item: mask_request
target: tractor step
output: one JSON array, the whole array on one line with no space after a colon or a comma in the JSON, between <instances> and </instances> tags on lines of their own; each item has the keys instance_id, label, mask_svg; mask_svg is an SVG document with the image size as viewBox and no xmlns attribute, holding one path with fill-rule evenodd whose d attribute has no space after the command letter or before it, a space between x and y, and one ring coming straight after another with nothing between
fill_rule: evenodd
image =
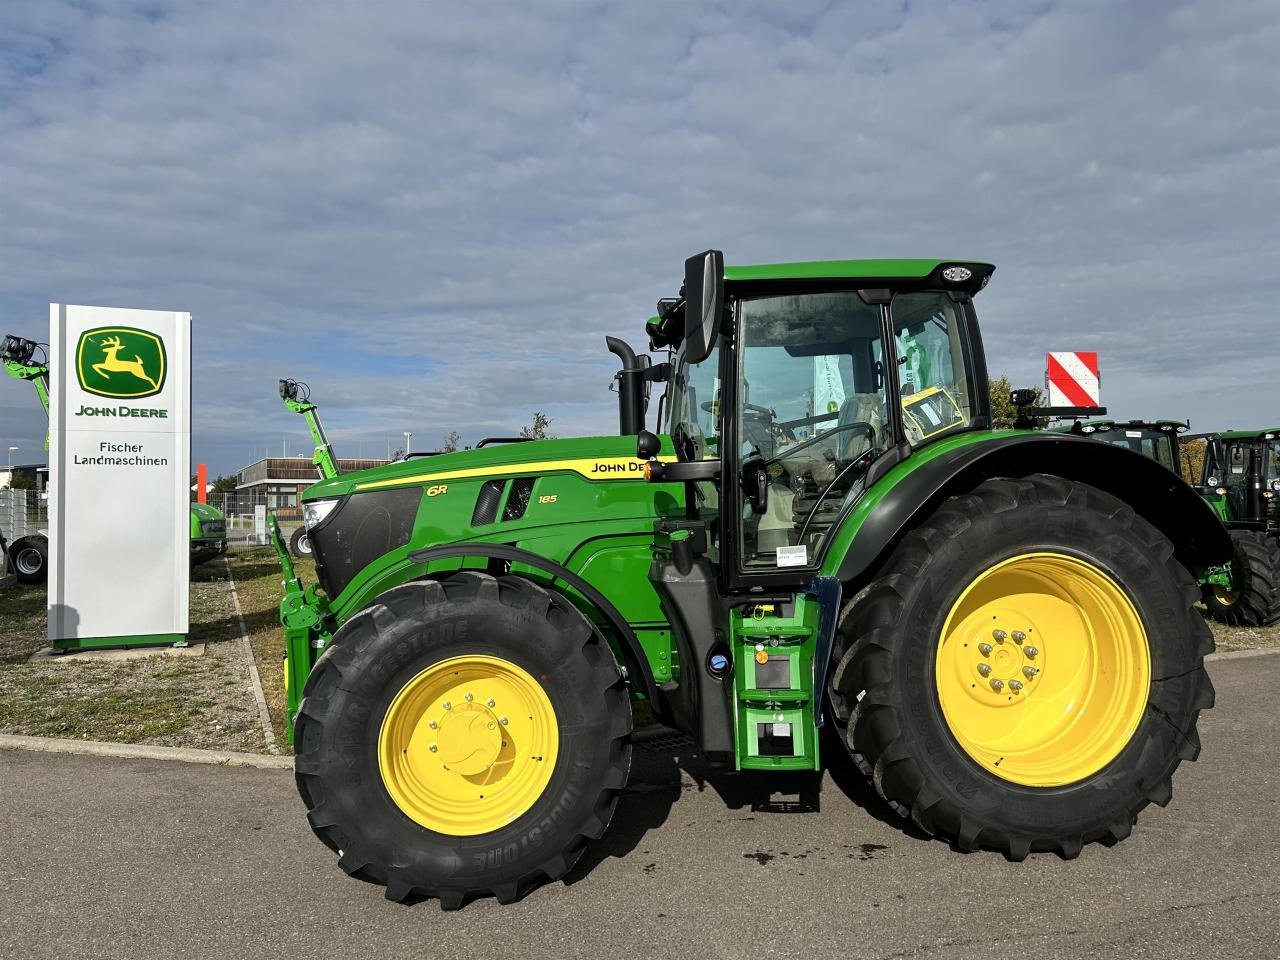
<instances>
[{"instance_id":1,"label":"tractor step","mask_svg":"<svg viewBox=\"0 0 1280 960\"><path fill-rule=\"evenodd\" d=\"M763 603L732 610L730 622L734 663L736 768L740 770L817 770L820 766L814 716L813 662L819 618L819 604L811 597L799 594L792 603Z\"/></svg>"}]
</instances>

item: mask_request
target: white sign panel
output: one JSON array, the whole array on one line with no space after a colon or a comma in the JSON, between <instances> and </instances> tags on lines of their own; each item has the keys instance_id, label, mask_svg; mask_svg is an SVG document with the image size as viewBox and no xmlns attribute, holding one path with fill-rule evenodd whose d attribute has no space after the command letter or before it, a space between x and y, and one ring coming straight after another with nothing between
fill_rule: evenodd
<instances>
[{"instance_id":1,"label":"white sign panel","mask_svg":"<svg viewBox=\"0 0 1280 960\"><path fill-rule=\"evenodd\" d=\"M172 642L185 638L188 628L189 578L190 374L190 313L50 304L50 509L49 639L59 648Z\"/></svg>"}]
</instances>

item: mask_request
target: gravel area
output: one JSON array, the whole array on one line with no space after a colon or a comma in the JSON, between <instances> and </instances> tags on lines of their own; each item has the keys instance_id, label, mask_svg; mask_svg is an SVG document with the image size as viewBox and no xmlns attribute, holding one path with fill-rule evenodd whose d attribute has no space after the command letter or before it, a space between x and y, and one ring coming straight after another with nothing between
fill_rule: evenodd
<instances>
[{"instance_id":1,"label":"gravel area","mask_svg":"<svg viewBox=\"0 0 1280 960\"><path fill-rule=\"evenodd\" d=\"M191 587L191 642L206 644L203 656L153 656L120 662L87 658L60 662L51 658L30 661L29 656L44 645L44 589L24 588L0 613L0 733L260 752L266 746L249 682L248 663L237 630L225 564L215 560L196 569Z\"/></svg>"}]
</instances>

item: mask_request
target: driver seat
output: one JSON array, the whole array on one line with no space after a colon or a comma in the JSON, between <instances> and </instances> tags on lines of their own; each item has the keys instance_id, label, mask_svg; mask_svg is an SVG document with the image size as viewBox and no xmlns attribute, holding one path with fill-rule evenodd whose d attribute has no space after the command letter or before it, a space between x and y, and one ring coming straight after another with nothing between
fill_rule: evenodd
<instances>
[{"instance_id":1,"label":"driver seat","mask_svg":"<svg viewBox=\"0 0 1280 960\"><path fill-rule=\"evenodd\" d=\"M875 437L877 444L883 434L883 429L886 421L883 396L878 393L851 394L841 405L838 412L837 427L861 422L869 424L875 431ZM845 433L838 438L836 456L841 460L852 460L864 454L871 448L872 444L866 436L861 434Z\"/></svg>"}]
</instances>

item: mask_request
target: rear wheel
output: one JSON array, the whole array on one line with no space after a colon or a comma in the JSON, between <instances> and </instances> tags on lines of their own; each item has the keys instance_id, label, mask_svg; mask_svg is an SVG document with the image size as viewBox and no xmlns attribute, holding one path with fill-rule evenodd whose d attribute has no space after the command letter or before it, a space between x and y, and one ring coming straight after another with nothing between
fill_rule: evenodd
<instances>
[{"instance_id":1,"label":"rear wheel","mask_svg":"<svg viewBox=\"0 0 1280 960\"><path fill-rule=\"evenodd\" d=\"M29 584L46 583L48 575L48 544L45 536L35 535L21 538L9 546L10 555L14 571L20 583Z\"/></svg>"},{"instance_id":2,"label":"rear wheel","mask_svg":"<svg viewBox=\"0 0 1280 960\"><path fill-rule=\"evenodd\" d=\"M445 908L459 907L469 898L491 894L506 903L567 872L590 840L600 838L609 823L630 766L631 707L614 657L597 629L564 598L518 577L461 572L442 582L414 582L394 589L343 625L309 677L296 724L296 777L313 829L338 855L346 872L385 886L389 900L437 896Z\"/></svg>"},{"instance_id":3,"label":"rear wheel","mask_svg":"<svg viewBox=\"0 0 1280 960\"><path fill-rule=\"evenodd\" d=\"M1230 590L1215 585L1204 588L1204 599L1209 615L1214 619L1230 625L1251 626L1267 625L1280 621L1280 544L1262 533L1248 530L1232 530L1230 534L1233 546L1232 573L1234 589Z\"/></svg>"},{"instance_id":4,"label":"rear wheel","mask_svg":"<svg viewBox=\"0 0 1280 960\"><path fill-rule=\"evenodd\" d=\"M1142 807L1171 799L1171 775L1182 760L1197 757L1197 713L1214 702L1202 657L1213 649L1211 633L1193 607L1199 593L1187 572L1174 560L1172 544L1128 507L1100 490L1047 475L1026 480L988 480L967 496L951 499L896 547L880 575L841 621L840 659L833 676L833 706L855 760L896 812L965 849L994 848L1020 860L1031 850L1054 850L1070 858L1091 841L1125 838Z\"/></svg>"}]
</instances>

